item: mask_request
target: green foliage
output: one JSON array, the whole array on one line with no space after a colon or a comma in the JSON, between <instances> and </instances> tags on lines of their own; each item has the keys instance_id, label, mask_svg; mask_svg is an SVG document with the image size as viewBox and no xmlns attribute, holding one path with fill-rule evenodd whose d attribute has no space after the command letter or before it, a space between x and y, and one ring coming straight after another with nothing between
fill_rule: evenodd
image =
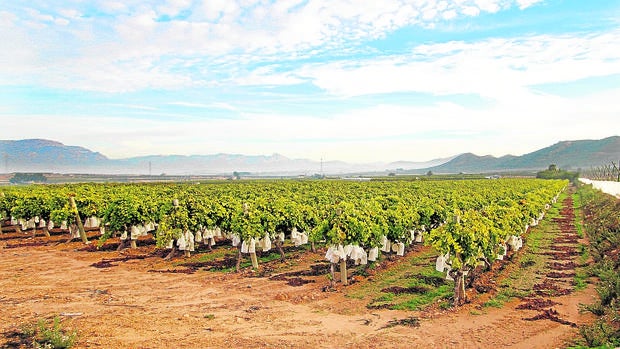
<instances>
[{"instance_id":1,"label":"green foliage","mask_svg":"<svg viewBox=\"0 0 620 349\"><path fill-rule=\"evenodd\" d=\"M469 210L464 212L454 211L454 218L445 224L431 231L427 237L427 244L431 245L442 254L449 254L449 263L454 270L468 271L476 267L481 259L493 260L499 251L501 238L501 232L494 226L493 221L486 217L479 211Z\"/></svg>"},{"instance_id":2,"label":"green foliage","mask_svg":"<svg viewBox=\"0 0 620 349\"><path fill-rule=\"evenodd\" d=\"M108 226L102 240L106 239L114 233L118 233L129 232L132 226L154 221L157 215L156 206L148 200L141 200L135 196L126 195L113 199L108 205L103 214L103 221Z\"/></svg>"},{"instance_id":3,"label":"green foliage","mask_svg":"<svg viewBox=\"0 0 620 349\"><path fill-rule=\"evenodd\" d=\"M580 332L588 346L601 346L605 345L616 346L620 345L620 294L620 203L615 197L596 192L589 186L581 186L578 192L582 206L583 226L590 242L590 252L596 263L590 267L590 274L598 277L599 281L596 287L599 299L595 304L583 307L600 318L593 325L580 327Z\"/></svg>"},{"instance_id":4,"label":"green foliage","mask_svg":"<svg viewBox=\"0 0 620 349\"><path fill-rule=\"evenodd\" d=\"M617 331L614 327L607 322L601 319L597 319L593 324L581 326L578 330L589 348L595 347L608 348L616 348L620 343Z\"/></svg>"},{"instance_id":5,"label":"green foliage","mask_svg":"<svg viewBox=\"0 0 620 349\"><path fill-rule=\"evenodd\" d=\"M272 212L259 210L258 206L267 207L266 202L262 202L257 205L245 203L238 209L233 217L231 225L231 232L240 237L242 241L247 241L253 238L258 239L264 236L265 232L270 230L273 231L276 224L276 218Z\"/></svg>"},{"instance_id":6,"label":"green foliage","mask_svg":"<svg viewBox=\"0 0 620 349\"><path fill-rule=\"evenodd\" d=\"M323 219L317 226L313 234L325 237L329 245L345 245L374 246L378 245L381 237L385 232L385 227L378 215L373 219L370 214L377 208L370 203L364 204L360 203L359 208L352 203L343 201L327 207L326 214Z\"/></svg>"},{"instance_id":7,"label":"green foliage","mask_svg":"<svg viewBox=\"0 0 620 349\"><path fill-rule=\"evenodd\" d=\"M62 328L60 319L57 315L50 325L46 320L40 319L36 325L31 325L23 327L22 330L23 334L32 340L32 344L34 348L57 349L64 349L73 347L77 339L77 332L68 332Z\"/></svg>"},{"instance_id":8,"label":"green foliage","mask_svg":"<svg viewBox=\"0 0 620 349\"><path fill-rule=\"evenodd\" d=\"M190 223L189 213L187 207L174 201L172 205L168 207L159 224L156 234L156 242L158 247L166 246L169 242L180 237L182 233L189 229Z\"/></svg>"},{"instance_id":9,"label":"green foliage","mask_svg":"<svg viewBox=\"0 0 620 349\"><path fill-rule=\"evenodd\" d=\"M27 196L17 199L13 206L11 210L11 215L17 218L25 219L27 220L35 217L36 216L41 216L42 212L43 212L44 202L43 198L37 196L31 195L33 196Z\"/></svg>"},{"instance_id":10,"label":"green foliage","mask_svg":"<svg viewBox=\"0 0 620 349\"><path fill-rule=\"evenodd\" d=\"M536 178L543 179L566 179L572 182L576 182L579 177L579 172L574 172L558 169L555 164L551 164L547 170L540 171L536 173Z\"/></svg>"}]
</instances>

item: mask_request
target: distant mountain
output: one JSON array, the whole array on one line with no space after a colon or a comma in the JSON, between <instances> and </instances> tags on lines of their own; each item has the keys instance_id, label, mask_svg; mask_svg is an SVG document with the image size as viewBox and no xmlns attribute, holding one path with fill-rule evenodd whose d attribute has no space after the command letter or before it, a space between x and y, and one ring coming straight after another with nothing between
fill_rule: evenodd
<instances>
[{"instance_id":1,"label":"distant mountain","mask_svg":"<svg viewBox=\"0 0 620 349\"><path fill-rule=\"evenodd\" d=\"M459 155L449 157L434 159L429 161L423 162L402 161L392 162L385 167L389 170L407 170L424 168L436 166L440 165L449 161L453 159Z\"/></svg>"},{"instance_id":2,"label":"distant mountain","mask_svg":"<svg viewBox=\"0 0 620 349\"><path fill-rule=\"evenodd\" d=\"M42 172L47 172L59 170L75 170L94 167L99 167L107 165L110 160L106 156L79 146L67 146L59 142L42 139L26 139L24 140L0 140L0 164L6 170L13 172L20 171L24 172L28 171L33 172L37 171Z\"/></svg>"},{"instance_id":3,"label":"distant mountain","mask_svg":"<svg viewBox=\"0 0 620 349\"><path fill-rule=\"evenodd\" d=\"M389 172L404 173L425 173L429 171L436 173L483 173L505 171L534 171L547 168L552 163L563 169L588 168L620 160L620 137L615 136L599 140L588 140L566 141L520 156L508 155L497 158L489 155L483 156L467 153L452 157L422 162L401 161L388 163L353 164L340 161L327 161L321 162L304 159L291 159L279 154L250 156L241 154L183 155L158 155L135 157L123 159L110 159L99 153L77 146L67 146L58 142L41 139L11 140L0 140L0 171L7 172L46 172L69 173L112 174L192 175L231 174L235 171L274 175L294 175L370 173L385 174Z\"/></svg>"},{"instance_id":4,"label":"distant mountain","mask_svg":"<svg viewBox=\"0 0 620 349\"><path fill-rule=\"evenodd\" d=\"M123 159L110 159L101 154L82 147L70 146L54 141L40 139L13 140L0 141L0 171L9 172L48 172L71 173L114 174L190 175L207 174L230 174L235 171L277 175L311 175L319 173L334 174L373 172L383 172L391 168L400 168L409 169L440 164L450 159L438 159L420 163L412 162L353 164L340 161L327 161L321 162L304 159L290 159L280 154L264 155L221 154L201 155L155 155L135 157Z\"/></svg>"},{"instance_id":5,"label":"distant mountain","mask_svg":"<svg viewBox=\"0 0 620 349\"><path fill-rule=\"evenodd\" d=\"M449 161L437 166L421 169L415 173L424 173L428 171L435 173L483 173L505 171L535 171L548 168L549 164L556 164L560 169L575 170L581 168L588 168L620 160L620 136L615 136L597 140L587 140L565 141L559 142L551 146L520 156L507 155L497 158L489 155L481 157L471 153L462 154Z\"/></svg>"}]
</instances>

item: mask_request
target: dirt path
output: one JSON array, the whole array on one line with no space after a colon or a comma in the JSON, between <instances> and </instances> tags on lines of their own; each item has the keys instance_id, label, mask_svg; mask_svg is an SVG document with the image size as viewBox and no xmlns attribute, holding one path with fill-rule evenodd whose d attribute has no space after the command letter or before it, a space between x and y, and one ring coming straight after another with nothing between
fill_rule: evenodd
<instances>
[{"instance_id":1,"label":"dirt path","mask_svg":"<svg viewBox=\"0 0 620 349\"><path fill-rule=\"evenodd\" d=\"M554 297L545 296L538 298L558 303L540 310L515 309L529 300L514 299L500 308L481 308L479 303L468 304L461 309L427 313L367 309L363 301L347 297L341 292L322 292L323 287L329 282L325 276L304 278L315 281L297 287L289 286L286 281L215 272L201 271L192 274L148 272L151 270L165 270L172 265L158 257L125 260L107 268L96 268L91 265L102 260L142 254L144 249L91 253L78 250L80 243L4 248L0 240L0 332L7 333L23 324L61 314L64 326L79 331L79 348L203 348L211 347L340 348L444 347L457 348L561 348L566 340L578 332L571 324L582 324L591 318L578 312L578 303L592 303L594 293L592 285L582 291ZM568 223L570 212L565 210L557 224L568 241L572 239ZM420 317L419 326L389 326L391 320ZM566 324L550 320L526 321L549 309ZM305 254L294 263L305 267L323 257L319 254ZM569 281L542 275L542 282L568 288ZM7 338L0 339L0 347L9 347ZM569 248L575 243L562 242Z\"/></svg>"}]
</instances>

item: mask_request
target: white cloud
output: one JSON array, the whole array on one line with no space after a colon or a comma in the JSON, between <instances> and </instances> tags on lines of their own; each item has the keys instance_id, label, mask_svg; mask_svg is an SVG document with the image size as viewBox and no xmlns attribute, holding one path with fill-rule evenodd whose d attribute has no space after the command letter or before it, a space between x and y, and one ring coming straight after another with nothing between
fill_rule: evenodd
<instances>
[{"instance_id":1,"label":"white cloud","mask_svg":"<svg viewBox=\"0 0 620 349\"><path fill-rule=\"evenodd\" d=\"M110 13L119 13L123 12L127 10L127 6L124 2L120 1L115 1L101 0L98 4L100 9L105 12Z\"/></svg>"},{"instance_id":2,"label":"white cloud","mask_svg":"<svg viewBox=\"0 0 620 349\"><path fill-rule=\"evenodd\" d=\"M425 160L466 151L497 155L525 153L564 139L600 138L620 133L618 90L598 91L571 99L539 93L532 85L560 83L620 73L620 30L590 34L544 35L437 43L415 46L406 54L375 53L371 48L361 52L370 58L350 59L371 39L387 37L392 31L409 26L430 27L440 22L490 13L517 6L523 9L536 5L538 0L363 1L295 0L279 1L239 0L211 1L161 0L154 4L136 0L118 1L97 1L89 8L76 1L74 9L66 4L55 12L36 9L0 12L0 32L3 48L0 52L0 81L40 87L120 93L156 89L182 89L208 86L248 97L248 101L215 95L204 98L195 89L186 96L179 93L169 100L151 100L146 92L134 101L127 97L116 103L113 95L106 95L103 103L143 119L112 117L99 110L75 116L59 116L10 114L16 105L2 107L3 129L18 129L22 138L43 137L83 145L115 158L156 153L196 154L220 152L254 154L283 153L288 156L364 161ZM362 96L398 92L417 92L438 95L481 95L482 104L473 110L451 101L424 106L377 103ZM291 89L281 106L276 96L269 96L276 108L247 91L268 91L270 87L300 84L309 81L324 91L307 97ZM303 109L309 103L322 104L316 116ZM184 19L168 21L161 16L180 16ZM98 131L84 133L84 125ZM144 119L145 115L158 116L155 120ZM362 100L356 107L346 107Z\"/></svg>"},{"instance_id":3,"label":"white cloud","mask_svg":"<svg viewBox=\"0 0 620 349\"><path fill-rule=\"evenodd\" d=\"M172 17L179 15L180 12L187 9L191 7L192 1L190 0L169 0L164 4L157 7L157 12L162 15L166 15Z\"/></svg>"},{"instance_id":4,"label":"white cloud","mask_svg":"<svg viewBox=\"0 0 620 349\"><path fill-rule=\"evenodd\" d=\"M417 46L411 55L359 61L354 63L344 62L310 65L301 70L298 75L311 78L314 84L332 94L346 96L352 96L409 91L422 92L440 95L455 94L475 94L496 99L511 100L528 93L529 86L537 84L568 82L593 77L620 74L620 31L584 36L535 36L518 39L492 39L474 43L454 42Z\"/></svg>"},{"instance_id":5,"label":"white cloud","mask_svg":"<svg viewBox=\"0 0 620 349\"><path fill-rule=\"evenodd\" d=\"M482 12L495 12L502 8L512 6L531 6L537 0L456 0L446 1L410 0L368 1L286 0L270 2L259 1L225 0L192 1L188 0L167 0L152 4L136 1L98 0L91 8L79 3L65 4L57 9L50 7L45 11L25 7L19 20L14 19L18 12L2 11L0 21L6 24L17 23L30 40L21 40L21 49L41 58L33 66L45 66L49 64L45 57L54 56L54 70L33 70L37 75L23 80L59 81L53 74L65 75L72 84L64 87L92 89L111 92L153 87L151 79L142 76L136 79L137 72L128 72L112 79L105 74L93 74L88 70L100 70L99 65L91 66L92 62L100 62L107 72L127 69L131 60L150 60L152 65L160 65L158 73L170 76L187 75L176 80L192 83L197 80L211 80L207 72L223 68L209 66L209 62L222 58L233 63L239 56L250 55L255 60L291 59L327 51L342 52L353 49L364 40L384 37L394 30L408 26L432 27L437 21L454 19L461 15L476 16ZM181 72L165 63L171 57L188 61L201 57L207 69ZM190 16L186 19L160 22L156 20L162 16L175 17L184 11ZM272 83L290 84L293 80L281 76L272 78ZM49 53L61 50L71 52L65 60ZM7 29L2 38L17 36ZM83 15L88 12L107 14L102 16ZM52 22L57 25L51 29Z\"/></svg>"},{"instance_id":6,"label":"white cloud","mask_svg":"<svg viewBox=\"0 0 620 349\"><path fill-rule=\"evenodd\" d=\"M480 10L491 13L494 13L500 10L500 1L498 0L475 0L475 3Z\"/></svg>"},{"instance_id":7,"label":"white cloud","mask_svg":"<svg viewBox=\"0 0 620 349\"><path fill-rule=\"evenodd\" d=\"M464 6L461 8L461 12L466 15L474 17L474 16L478 16L480 14L480 10L478 7L472 6Z\"/></svg>"},{"instance_id":8,"label":"white cloud","mask_svg":"<svg viewBox=\"0 0 620 349\"><path fill-rule=\"evenodd\" d=\"M613 122L620 111L617 100L620 90L573 99L551 98L529 98L523 101L517 109L515 105L500 103L483 110L469 110L449 102L426 107L383 105L362 109L352 109L327 118L320 118L287 114L244 114L244 119L227 119L189 120L182 118L164 120L130 119L114 117L62 117L34 116L5 118L7 129L19 129L22 137L45 137L71 144L82 145L114 158L150 154L198 154L219 153L268 154L279 152L286 156L362 162L408 160L427 160L469 151L482 155L490 154L500 156L509 153L519 155L567 139L601 138L620 133L620 124ZM98 130L84 133L84 127ZM43 136L40 130L53 130ZM38 127L21 127L24 123Z\"/></svg>"},{"instance_id":9,"label":"white cloud","mask_svg":"<svg viewBox=\"0 0 620 349\"><path fill-rule=\"evenodd\" d=\"M522 10L529 7L533 6L533 5L541 2L544 0L517 0L519 7Z\"/></svg>"}]
</instances>

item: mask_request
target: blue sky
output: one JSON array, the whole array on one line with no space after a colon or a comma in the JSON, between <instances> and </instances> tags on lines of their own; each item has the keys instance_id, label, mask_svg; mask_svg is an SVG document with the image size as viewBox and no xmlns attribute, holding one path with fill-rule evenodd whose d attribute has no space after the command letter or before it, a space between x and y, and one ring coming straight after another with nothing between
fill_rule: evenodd
<instances>
[{"instance_id":1,"label":"blue sky","mask_svg":"<svg viewBox=\"0 0 620 349\"><path fill-rule=\"evenodd\" d=\"M354 162L423 161L470 151L482 155L519 155L568 139L596 139L620 134L620 2L613 0L392 0L378 1L308 0L161 0L157 1L109 0L35 0L0 2L0 118L0 139L44 138L87 147L113 158L152 154L279 153L292 158L339 160Z\"/></svg>"}]
</instances>

